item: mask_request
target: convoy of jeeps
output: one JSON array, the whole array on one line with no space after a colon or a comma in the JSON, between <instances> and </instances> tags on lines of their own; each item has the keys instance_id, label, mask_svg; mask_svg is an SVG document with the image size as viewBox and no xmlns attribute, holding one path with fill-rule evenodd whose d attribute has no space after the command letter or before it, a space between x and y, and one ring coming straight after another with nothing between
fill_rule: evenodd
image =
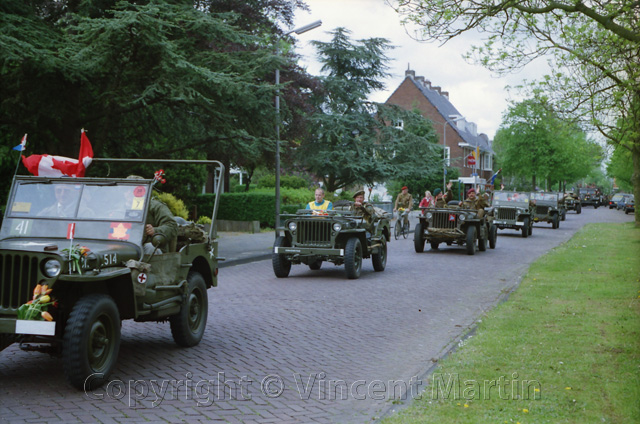
<instances>
[{"instance_id":1,"label":"convoy of jeeps","mask_svg":"<svg viewBox=\"0 0 640 424\"><path fill-rule=\"evenodd\" d=\"M0 350L16 342L21 349L41 351L60 357L67 380L78 389L96 388L106 383L115 366L119 350L121 320L169 322L170 331L177 345L188 347L200 343L205 330L208 310L207 289L217 286L219 256L216 229L219 195L215 200L211 226L208 233L195 224L176 218L177 238L156 232L151 241L151 253L144 248L145 223L151 210L152 196L158 175L151 179L105 178L57 178L15 175L0 230ZM300 210L294 214L282 215L272 253L272 267L276 277L285 278L290 274L292 265L306 265L312 270L319 270L325 262L344 267L347 279L360 278L364 260L370 258L375 272L385 271L392 231L390 215L379 209L368 219L354 211L351 203L347 202L328 211ZM548 223L556 230L570 209L580 213L583 205L592 204L597 208L603 201L595 189L578 189L578 195L548 192L499 191L486 198L490 206L478 210L466 208L456 200L445 207L423 207L414 231L414 250L422 254L427 243L434 252L442 245L464 247L468 255L496 247L498 230L516 230L525 238L532 236L534 223ZM224 176L224 166L218 161L183 161L161 160L165 163L211 164L217 168L217 175ZM633 196L618 196L625 213L634 210ZM153 162L157 160L113 159L127 162ZM220 193L223 181L219 177L217 189Z\"/></svg>"}]
</instances>

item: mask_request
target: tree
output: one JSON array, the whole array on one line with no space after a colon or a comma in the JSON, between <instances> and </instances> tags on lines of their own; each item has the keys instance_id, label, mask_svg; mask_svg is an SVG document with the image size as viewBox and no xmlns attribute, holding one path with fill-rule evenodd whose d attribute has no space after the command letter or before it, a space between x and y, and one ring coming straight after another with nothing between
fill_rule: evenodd
<instances>
[{"instance_id":1,"label":"tree","mask_svg":"<svg viewBox=\"0 0 640 424\"><path fill-rule=\"evenodd\" d=\"M391 48L386 39L374 38L353 42L349 37L349 30L338 28L332 32L333 38L330 43L314 42L323 66L322 71L329 74L321 78L324 86L324 92L315 97L318 112L310 116L310 137L300 145L298 158L305 167L323 181L326 188L331 191L357 184L373 185L391 178L405 178L428 174L432 171L434 163L440 155L436 146L437 137L430 122L414 111L407 111L397 107L367 102L367 97L373 90L382 89L388 60L384 52ZM404 129L393 127L392 122L405 122Z\"/></svg>"},{"instance_id":2,"label":"tree","mask_svg":"<svg viewBox=\"0 0 640 424\"><path fill-rule=\"evenodd\" d=\"M521 178L530 178L532 189L545 182L548 186L556 182L566 180L571 182L587 176L590 171L597 166L600 161L602 152L598 145L587 140L586 135L576 124L562 120L550 107L545 97L537 97L512 105L508 110L494 139L494 147L505 176L513 176Z\"/></svg>"},{"instance_id":3,"label":"tree","mask_svg":"<svg viewBox=\"0 0 640 424\"><path fill-rule=\"evenodd\" d=\"M552 73L529 87L540 86L555 104L559 112L581 118L610 142L631 152L634 170L632 179L636 196L640 195L640 68L638 64L640 56L640 2L622 0L586 2L574 0L526 0L522 1L460 0L388 0L404 17L404 21L422 25L424 38L446 41L468 31L477 31L487 35L483 46L476 46L468 53L469 58L498 73L512 72L543 56L551 57ZM636 226L640 226L640 212L636 211Z\"/></svg>"},{"instance_id":4,"label":"tree","mask_svg":"<svg viewBox=\"0 0 640 424\"><path fill-rule=\"evenodd\" d=\"M633 171L633 165L630 150L619 147L615 149L607 166L607 172L610 177L615 178L616 185L624 192L628 192L632 190L633 186L631 182L631 178Z\"/></svg>"}]
</instances>

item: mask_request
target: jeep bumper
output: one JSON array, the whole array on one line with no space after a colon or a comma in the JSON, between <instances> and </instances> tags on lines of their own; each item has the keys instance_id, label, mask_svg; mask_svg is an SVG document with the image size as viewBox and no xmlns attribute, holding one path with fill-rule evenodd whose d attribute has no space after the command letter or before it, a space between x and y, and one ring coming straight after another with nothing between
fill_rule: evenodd
<instances>
[{"instance_id":1,"label":"jeep bumper","mask_svg":"<svg viewBox=\"0 0 640 424\"><path fill-rule=\"evenodd\" d=\"M52 321L18 320L20 319L4 318L0 318L0 333L13 334L26 334L31 335L54 336L55 332L56 322Z\"/></svg>"},{"instance_id":2,"label":"jeep bumper","mask_svg":"<svg viewBox=\"0 0 640 424\"><path fill-rule=\"evenodd\" d=\"M285 254L303 256L339 256L344 257L344 249L322 248L310 248L288 247L274 247L274 254Z\"/></svg>"}]
</instances>

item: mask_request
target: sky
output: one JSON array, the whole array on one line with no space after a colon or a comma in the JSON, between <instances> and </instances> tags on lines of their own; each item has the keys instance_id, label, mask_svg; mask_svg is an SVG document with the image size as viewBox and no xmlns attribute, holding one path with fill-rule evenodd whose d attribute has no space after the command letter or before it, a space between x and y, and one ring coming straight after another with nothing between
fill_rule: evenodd
<instances>
[{"instance_id":1,"label":"sky","mask_svg":"<svg viewBox=\"0 0 640 424\"><path fill-rule=\"evenodd\" d=\"M435 86L441 86L443 91L448 91L450 101L468 121L476 123L479 133L486 133L492 140L500 124L502 115L507 110L509 99L521 100L517 97L510 97L504 86L518 84L525 78L530 80L543 75L541 67L527 68L519 73L500 78L491 75L489 71L480 66L467 63L462 56L476 40L470 34L441 46L439 42L419 42L411 38L401 24L399 15L382 0L306 0L311 12L299 11L296 16L294 29L318 20L322 20L322 26L300 35L293 35L298 41L296 50L301 56L300 64L312 75L320 75L320 66L316 59L316 49L308 42L315 40L326 42L331 40L329 32L338 27L344 27L351 31L352 40L380 37L388 39L395 49L386 52L391 59L389 72L391 76L385 81L386 89L371 94L370 101L385 102L404 79L406 70L410 67L419 76L423 76Z\"/></svg>"}]
</instances>

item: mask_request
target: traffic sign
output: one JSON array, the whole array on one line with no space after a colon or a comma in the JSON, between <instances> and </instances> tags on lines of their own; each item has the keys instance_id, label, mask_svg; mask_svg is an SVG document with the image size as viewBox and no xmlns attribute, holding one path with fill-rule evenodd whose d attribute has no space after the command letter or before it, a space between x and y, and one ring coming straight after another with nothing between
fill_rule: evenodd
<instances>
[{"instance_id":1,"label":"traffic sign","mask_svg":"<svg viewBox=\"0 0 640 424\"><path fill-rule=\"evenodd\" d=\"M472 165L471 166L476 164L476 160L474 156L472 154L468 156L467 161L468 165Z\"/></svg>"}]
</instances>

